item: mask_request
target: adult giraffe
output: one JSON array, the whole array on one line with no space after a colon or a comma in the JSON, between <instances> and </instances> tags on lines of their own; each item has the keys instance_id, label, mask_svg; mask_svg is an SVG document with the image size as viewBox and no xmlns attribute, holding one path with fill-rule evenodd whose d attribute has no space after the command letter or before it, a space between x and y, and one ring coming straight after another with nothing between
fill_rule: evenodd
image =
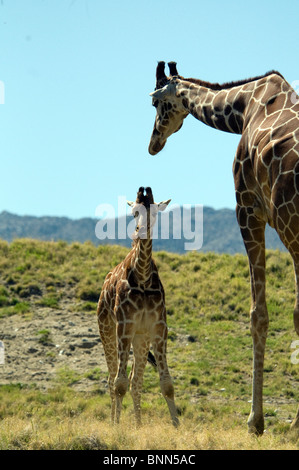
<instances>
[{"instance_id":1,"label":"adult giraffe","mask_svg":"<svg viewBox=\"0 0 299 470\"><path fill-rule=\"evenodd\" d=\"M268 324L268 316L265 292L265 227L266 223L275 228L282 241L292 256L294 263L296 286L296 300L294 314L295 331L299 334L299 100L294 91L280 73L273 71L262 76L242 81L223 84L214 84L191 78L187 79L178 75L175 62L169 62L170 76L166 76L164 71L165 63L160 61L156 71L156 90L151 94L154 106L157 110L155 122L149 146L149 153L154 155L161 151L170 135L179 130L188 114L216 129L241 135L233 166L233 171L237 204L236 209L237 218L248 256L251 276L251 332L253 340L253 376L252 407L248 422L249 431L260 435L264 432L263 399L262 395L264 355ZM299 409L291 427L299 427Z\"/></svg>"}]
</instances>

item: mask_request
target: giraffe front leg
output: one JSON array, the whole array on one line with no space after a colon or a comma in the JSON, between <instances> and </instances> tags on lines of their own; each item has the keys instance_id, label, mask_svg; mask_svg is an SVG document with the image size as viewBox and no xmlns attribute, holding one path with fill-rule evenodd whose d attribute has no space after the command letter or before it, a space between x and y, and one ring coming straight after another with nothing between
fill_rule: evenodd
<instances>
[{"instance_id":1,"label":"giraffe front leg","mask_svg":"<svg viewBox=\"0 0 299 470\"><path fill-rule=\"evenodd\" d=\"M167 348L167 325L161 321L156 328L156 333L152 339L152 343L155 357L160 378L160 385L162 393L166 401L171 417L173 425L176 427L180 424L179 423L174 397L174 389L172 381L169 372L168 368L166 352Z\"/></svg>"},{"instance_id":2,"label":"giraffe front leg","mask_svg":"<svg viewBox=\"0 0 299 470\"><path fill-rule=\"evenodd\" d=\"M135 334L132 344L133 344L133 350L134 358L133 367L130 376L130 391L133 399L136 422L137 426L141 426L141 398L143 379L144 371L147 361L147 357L150 343L149 336L142 334Z\"/></svg>"},{"instance_id":3,"label":"giraffe front leg","mask_svg":"<svg viewBox=\"0 0 299 470\"><path fill-rule=\"evenodd\" d=\"M127 365L128 363L131 344L131 327L120 321L117 326L118 353L118 370L116 378L115 377L114 387L116 403L116 423L119 423L122 406L122 402L128 388L129 380L127 374Z\"/></svg>"},{"instance_id":4,"label":"giraffe front leg","mask_svg":"<svg viewBox=\"0 0 299 470\"><path fill-rule=\"evenodd\" d=\"M266 305L262 306L261 303L259 305L254 307L251 311L251 331L253 342L253 370L252 393L252 406L250 415L248 421L248 428L249 432L259 435L263 434L264 430L263 399L263 380L264 360L265 348L268 326L268 315Z\"/></svg>"},{"instance_id":5,"label":"giraffe front leg","mask_svg":"<svg viewBox=\"0 0 299 470\"><path fill-rule=\"evenodd\" d=\"M254 434L261 435L264 431L263 398L263 376L265 348L268 326L268 313L266 304L265 289L265 240L264 236L265 226L265 222L255 216L253 211L249 211L248 208L240 207L237 210L237 216L248 257L250 269L251 285L251 310L250 314L251 320L251 332L253 343L253 368L252 391L252 401L251 412L247 423L249 432Z\"/></svg>"}]
</instances>

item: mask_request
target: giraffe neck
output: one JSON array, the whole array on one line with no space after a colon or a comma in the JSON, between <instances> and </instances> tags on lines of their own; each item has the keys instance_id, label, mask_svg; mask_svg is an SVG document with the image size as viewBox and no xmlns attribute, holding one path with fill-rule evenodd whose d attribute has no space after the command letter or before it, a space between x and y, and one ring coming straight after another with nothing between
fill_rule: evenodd
<instances>
[{"instance_id":1,"label":"giraffe neck","mask_svg":"<svg viewBox=\"0 0 299 470\"><path fill-rule=\"evenodd\" d=\"M191 79L179 80L178 89L178 95L182 97L182 102L187 111L199 120L211 127L231 133L242 134L244 127L250 118L250 114L256 106L265 105L268 98L278 93L278 89L281 85L282 77L277 74L272 74L263 77L249 81L241 85L221 87L219 84L210 84Z\"/></svg>"},{"instance_id":2,"label":"giraffe neck","mask_svg":"<svg viewBox=\"0 0 299 470\"><path fill-rule=\"evenodd\" d=\"M152 239L149 237L145 239L138 238L135 245L134 254L132 261L132 267L134 271L135 278L139 284L145 284L149 280L152 270Z\"/></svg>"}]
</instances>

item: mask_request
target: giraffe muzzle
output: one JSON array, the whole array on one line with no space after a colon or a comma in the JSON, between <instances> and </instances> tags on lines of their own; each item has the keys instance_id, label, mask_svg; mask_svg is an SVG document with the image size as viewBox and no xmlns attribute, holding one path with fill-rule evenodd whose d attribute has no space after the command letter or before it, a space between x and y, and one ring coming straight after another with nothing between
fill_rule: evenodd
<instances>
[{"instance_id":1,"label":"giraffe muzzle","mask_svg":"<svg viewBox=\"0 0 299 470\"><path fill-rule=\"evenodd\" d=\"M147 237L147 230L145 226L143 225L139 226L138 227L138 231L137 229L135 233L136 237L137 238L146 239Z\"/></svg>"},{"instance_id":2,"label":"giraffe muzzle","mask_svg":"<svg viewBox=\"0 0 299 470\"><path fill-rule=\"evenodd\" d=\"M160 152L164 147L166 143L166 141L162 143L161 143L158 141L157 141L152 144L151 142L149 146L149 151L150 155L154 155L153 156Z\"/></svg>"}]
</instances>

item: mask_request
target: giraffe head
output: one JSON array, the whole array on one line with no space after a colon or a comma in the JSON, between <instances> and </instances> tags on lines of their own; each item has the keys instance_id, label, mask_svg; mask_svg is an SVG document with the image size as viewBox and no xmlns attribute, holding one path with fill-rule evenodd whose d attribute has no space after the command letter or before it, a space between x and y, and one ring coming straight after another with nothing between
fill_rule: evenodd
<instances>
[{"instance_id":1,"label":"giraffe head","mask_svg":"<svg viewBox=\"0 0 299 470\"><path fill-rule=\"evenodd\" d=\"M153 228L155 224L157 216L159 211L164 211L171 200L163 201L155 204L151 188L149 187L140 187L137 193L137 197L135 202L131 201L128 201L128 205L132 207L132 215L134 216L136 224L136 228L133 235L133 239L143 238L151 238Z\"/></svg>"},{"instance_id":2,"label":"giraffe head","mask_svg":"<svg viewBox=\"0 0 299 470\"><path fill-rule=\"evenodd\" d=\"M175 62L170 62L168 63L170 74L169 78L166 76L164 70L166 62L160 61L157 66L156 73L156 87L154 92L149 95L152 96L152 103L156 110L156 115L154 127L151 137L149 147L149 152L151 155L155 155L162 150L166 143L168 137L179 130L182 126L184 120L188 114L188 112L184 106L182 97L179 96L177 92L177 79L180 78L177 71Z\"/></svg>"}]
</instances>

